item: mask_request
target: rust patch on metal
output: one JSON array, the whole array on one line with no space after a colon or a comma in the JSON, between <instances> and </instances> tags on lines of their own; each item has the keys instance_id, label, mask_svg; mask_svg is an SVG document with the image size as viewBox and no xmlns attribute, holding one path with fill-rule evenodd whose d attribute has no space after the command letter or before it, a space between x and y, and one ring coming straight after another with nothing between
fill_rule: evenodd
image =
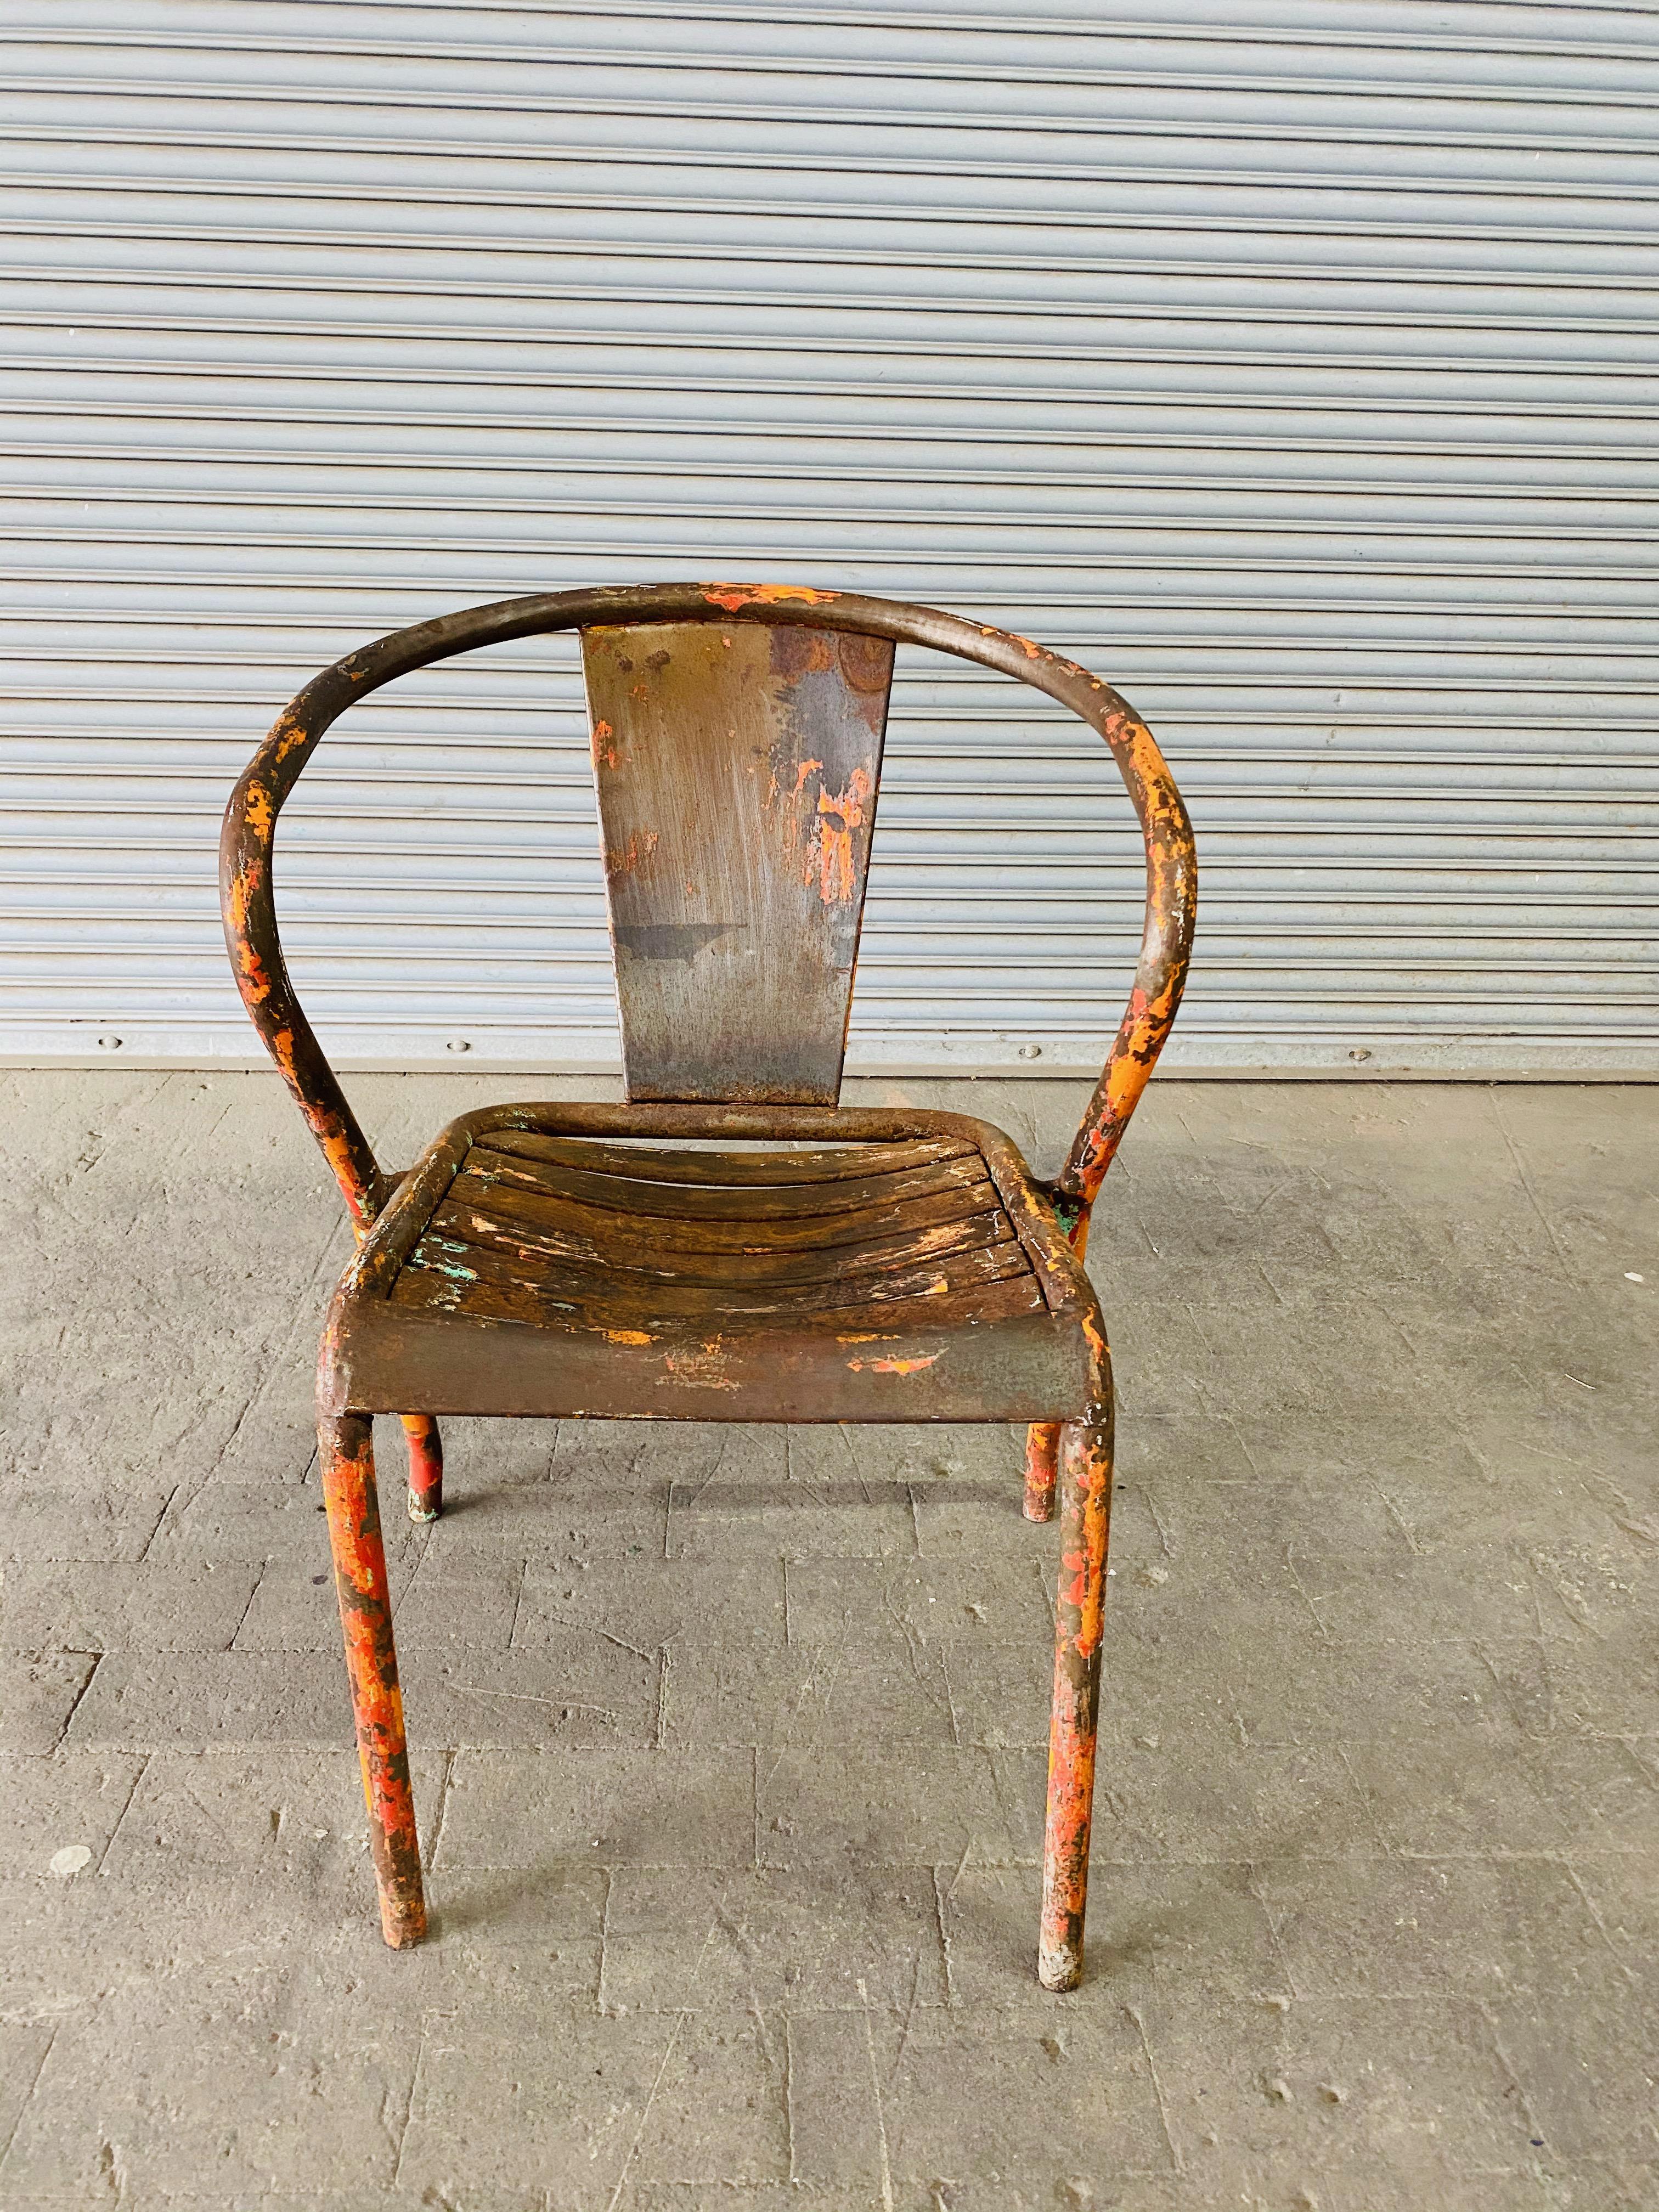
<instances>
[{"instance_id":1,"label":"rust patch on metal","mask_svg":"<svg viewBox=\"0 0 1659 2212\"><path fill-rule=\"evenodd\" d=\"M785 686L797 685L810 673L827 672L836 663L834 641L829 633L788 625L775 628L770 635L770 658L772 666Z\"/></svg>"}]
</instances>

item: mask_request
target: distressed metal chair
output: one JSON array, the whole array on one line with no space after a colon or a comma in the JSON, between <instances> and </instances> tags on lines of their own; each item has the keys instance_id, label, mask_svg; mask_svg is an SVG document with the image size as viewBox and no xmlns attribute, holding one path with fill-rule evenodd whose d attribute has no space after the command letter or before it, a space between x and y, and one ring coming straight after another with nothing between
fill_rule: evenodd
<instances>
[{"instance_id":1,"label":"distressed metal chair","mask_svg":"<svg viewBox=\"0 0 1659 2212\"><path fill-rule=\"evenodd\" d=\"M233 793L222 839L226 936L245 1003L339 1182L359 1240L325 1322L318 1393L321 1468L385 1937L395 1948L422 1938L425 1911L372 1455L372 1414L399 1413L409 1437L410 1515L429 1522L441 1510L441 1413L771 1422L1029 1422L1024 1512L1047 1521L1060 1487L1060 1549L1039 1978L1052 1990L1074 1986L1081 1967L1111 1478L1112 1391L1107 1338L1082 1261L1091 1206L1176 1012L1193 931L1196 870L1188 817L1156 743L1121 698L1080 667L1015 635L923 608L805 587L682 585L560 592L484 605L387 635L324 671L285 711ZM279 945L271 884L276 817L321 736L352 702L405 673L476 647L572 628L581 635L617 972L627 1104L510 1104L462 1115L401 1178L381 1170L294 994ZM1020 679L1076 712L1107 741L1145 831L1149 886L1140 966L1109 1061L1059 1177L1038 1182L1007 1136L981 1121L944 1112L837 1106L896 643L957 655Z\"/></svg>"}]
</instances>

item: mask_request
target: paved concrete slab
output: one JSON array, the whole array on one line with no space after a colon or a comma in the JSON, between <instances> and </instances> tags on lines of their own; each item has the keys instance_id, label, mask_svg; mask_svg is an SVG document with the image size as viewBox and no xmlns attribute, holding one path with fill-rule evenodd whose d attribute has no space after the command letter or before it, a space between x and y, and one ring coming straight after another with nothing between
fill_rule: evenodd
<instances>
[{"instance_id":1,"label":"paved concrete slab","mask_svg":"<svg viewBox=\"0 0 1659 2212\"><path fill-rule=\"evenodd\" d=\"M106 1072L0 1078L14 1263L0 1283L0 2206L11 2212L129 2205L321 2212L1183 2212L1222 2206L1304 2212L1625 2212L1659 2205L1659 1468L1655 1446L1659 1094L1641 1088L1155 1085L1100 1210L1092 1247L1123 1396L1088 1977L1062 2000L1034 1982L1054 1539L1020 1519L1018 1433L448 1423L451 1510L427 1532L400 1521L397 1431L382 1425L390 1554L434 1936L397 1958L379 1943L310 1431L309 1384L322 1302L349 1247L324 1168L274 1079ZM1051 1168L1079 1101L1071 1085L857 1085L984 1114ZM353 1088L396 1159L501 1080L372 1078Z\"/></svg>"}]
</instances>

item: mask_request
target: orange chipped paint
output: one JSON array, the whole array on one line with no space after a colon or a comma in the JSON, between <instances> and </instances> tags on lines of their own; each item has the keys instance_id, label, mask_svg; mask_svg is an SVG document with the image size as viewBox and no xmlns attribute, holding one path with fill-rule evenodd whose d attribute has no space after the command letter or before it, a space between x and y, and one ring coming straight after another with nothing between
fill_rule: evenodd
<instances>
[{"instance_id":1,"label":"orange chipped paint","mask_svg":"<svg viewBox=\"0 0 1659 2212\"><path fill-rule=\"evenodd\" d=\"M285 713L274 727L272 734L276 744L276 758L279 763L286 759L290 753L308 742L308 733L303 724Z\"/></svg>"},{"instance_id":2,"label":"orange chipped paint","mask_svg":"<svg viewBox=\"0 0 1659 2212\"><path fill-rule=\"evenodd\" d=\"M843 793L819 793L817 805L819 817L818 854L819 895L824 905L848 902L856 896L857 876L853 851L853 831L863 824L872 786L869 775L861 769L854 771Z\"/></svg>"},{"instance_id":3,"label":"orange chipped paint","mask_svg":"<svg viewBox=\"0 0 1659 2212\"><path fill-rule=\"evenodd\" d=\"M256 783L249 787L245 806L245 819L247 828L262 839L269 837L274 823L275 813L270 793L262 785Z\"/></svg>"},{"instance_id":4,"label":"orange chipped paint","mask_svg":"<svg viewBox=\"0 0 1659 2212\"><path fill-rule=\"evenodd\" d=\"M328 1130L313 1124L313 1131L342 1190L354 1222L366 1225L373 1219L375 1209L371 1198L362 1183L349 1139L337 1129Z\"/></svg>"},{"instance_id":5,"label":"orange chipped paint","mask_svg":"<svg viewBox=\"0 0 1659 2212\"><path fill-rule=\"evenodd\" d=\"M1018 645L1029 659L1033 659L1043 657L1044 649L1033 641L1018 634L1010 633L1012 641Z\"/></svg>"},{"instance_id":6,"label":"orange chipped paint","mask_svg":"<svg viewBox=\"0 0 1659 2212\"><path fill-rule=\"evenodd\" d=\"M620 764L613 727L608 721L602 719L594 723L592 736L592 750L595 761L610 769L614 769Z\"/></svg>"},{"instance_id":7,"label":"orange chipped paint","mask_svg":"<svg viewBox=\"0 0 1659 2212\"><path fill-rule=\"evenodd\" d=\"M824 763L817 759L808 759L799 764L793 793L798 796L809 775L814 772L822 770Z\"/></svg>"},{"instance_id":8,"label":"orange chipped paint","mask_svg":"<svg viewBox=\"0 0 1659 2212\"><path fill-rule=\"evenodd\" d=\"M655 831L635 832L623 848L608 849L605 854L605 865L608 874L614 875L630 873L649 859L659 842L659 836Z\"/></svg>"},{"instance_id":9,"label":"orange chipped paint","mask_svg":"<svg viewBox=\"0 0 1659 2212\"><path fill-rule=\"evenodd\" d=\"M242 996L249 1005L260 1005L270 994L272 987L267 970L255 949L246 943L239 947L238 959L242 981Z\"/></svg>"},{"instance_id":10,"label":"orange chipped paint","mask_svg":"<svg viewBox=\"0 0 1659 2212\"><path fill-rule=\"evenodd\" d=\"M607 1340L618 1344L632 1346L647 1346L657 1340L650 1333L625 1329L606 1329L602 1332Z\"/></svg>"},{"instance_id":11,"label":"orange chipped paint","mask_svg":"<svg viewBox=\"0 0 1659 2212\"><path fill-rule=\"evenodd\" d=\"M1034 1424L1028 1429L1024 1502L1024 1518L1039 1523L1052 1519L1057 1478L1057 1455L1060 1427L1054 1424Z\"/></svg>"},{"instance_id":12,"label":"orange chipped paint","mask_svg":"<svg viewBox=\"0 0 1659 2212\"><path fill-rule=\"evenodd\" d=\"M711 584L702 587L705 599L735 614L746 606L800 603L814 605L833 601L842 595L836 592L798 586L774 585Z\"/></svg>"},{"instance_id":13,"label":"orange chipped paint","mask_svg":"<svg viewBox=\"0 0 1659 2212\"><path fill-rule=\"evenodd\" d=\"M849 1370L858 1372L867 1370L874 1372L907 1375L930 1368L944 1356L941 1352L908 1358L886 1358L870 1360L854 1358L847 1363Z\"/></svg>"},{"instance_id":14,"label":"orange chipped paint","mask_svg":"<svg viewBox=\"0 0 1659 2212\"><path fill-rule=\"evenodd\" d=\"M693 1387L727 1391L736 1390L739 1386L726 1375L726 1359L719 1336L706 1341L699 1350L670 1351L665 1357L665 1380Z\"/></svg>"},{"instance_id":15,"label":"orange chipped paint","mask_svg":"<svg viewBox=\"0 0 1659 2212\"><path fill-rule=\"evenodd\" d=\"M246 933L254 896L263 882L264 872L258 860L248 860L232 878L227 894L227 910L231 925L240 936Z\"/></svg>"},{"instance_id":16,"label":"orange chipped paint","mask_svg":"<svg viewBox=\"0 0 1659 2212\"><path fill-rule=\"evenodd\" d=\"M367 1437L356 1449L324 1453L322 1473L364 1792L370 1822L385 1938L395 1948L419 1940L425 1928L417 1839L409 1778L403 1712L392 1638L389 1600L370 1447Z\"/></svg>"},{"instance_id":17,"label":"orange chipped paint","mask_svg":"<svg viewBox=\"0 0 1659 2212\"><path fill-rule=\"evenodd\" d=\"M1067 1429L1062 1442L1066 1480L1060 1567L1057 1593L1055 1662L1051 1727L1040 1975L1047 1987L1074 1986L1081 1965L1096 1751L1096 1706L1111 1476L1109 1434L1099 1429Z\"/></svg>"}]
</instances>

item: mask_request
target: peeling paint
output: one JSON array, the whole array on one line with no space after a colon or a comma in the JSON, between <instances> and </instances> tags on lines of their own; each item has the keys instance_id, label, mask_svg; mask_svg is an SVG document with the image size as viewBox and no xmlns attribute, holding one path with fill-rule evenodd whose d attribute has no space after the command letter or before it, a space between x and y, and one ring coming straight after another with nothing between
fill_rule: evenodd
<instances>
[{"instance_id":1,"label":"peeling paint","mask_svg":"<svg viewBox=\"0 0 1659 2212\"><path fill-rule=\"evenodd\" d=\"M1045 1522L1053 1517L1058 1468L1058 1453L1060 1427L1056 1424L1031 1424L1027 1433L1024 1510L1024 1518L1036 1522Z\"/></svg>"},{"instance_id":2,"label":"peeling paint","mask_svg":"<svg viewBox=\"0 0 1659 2212\"><path fill-rule=\"evenodd\" d=\"M700 1350L672 1350L664 1355L665 1376L661 1379L692 1387L732 1392L740 1386L727 1375L727 1358L719 1335L704 1342Z\"/></svg>"},{"instance_id":3,"label":"peeling paint","mask_svg":"<svg viewBox=\"0 0 1659 2212\"><path fill-rule=\"evenodd\" d=\"M819 896L825 905L846 902L858 896L860 879L854 851L853 832L865 825L866 805L872 787L871 776L861 768L854 770L845 790L838 794L820 791L817 797L817 872Z\"/></svg>"},{"instance_id":4,"label":"peeling paint","mask_svg":"<svg viewBox=\"0 0 1659 2212\"><path fill-rule=\"evenodd\" d=\"M830 603L842 596L840 592L803 586L776 585L709 584L701 587L708 604L717 605L733 614L748 606L781 605L793 602L812 605Z\"/></svg>"},{"instance_id":5,"label":"peeling paint","mask_svg":"<svg viewBox=\"0 0 1659 2212\"><path fill-rule=\"evenodd\" d=\"M1097 1746L1100 1653L1112 1480L1112 1429L1109 1415L1093 1423L1068 1425L1061 1434L1061 1562L1059 1577L1039 1974L1045 1987L1059 1990L1074 1987L1081 1973Z\"/></svg>"},{"instance_id":6,"label":"peeling paint","mask_svg":"<svg viewBox=\"0 0 1659 2212\"><path fill-rule=\"evenodd\" d=\"M651 857L660 841L657 831L647 831L630 836L626 845L619 849L608 849L604 858L607 873L612 876L629 874L641 868Z\"/></svg>"},{"instance_id":7,"label":"peeling paint","mask_svg":"<svg viewBox=\"0 0 1659 2212\"><path fill-rule=\"evenodd\" d=\"M430 1415L405 1413L400 1419L405 1434L409 1461L408 1508L410 1520L419 1524L433 1522L441 1516L442 1500L443 1449L438 1424Z\"/></svg>"},{"instance_id":8,"label":"peeling paint","mask_svg":"<svg viewBox=\"0 0 1659 2212\"><path fill-rule=\"evenodd\" d=\"M426 1931L426 1916L373 1459L371 1423L366 1415L349 1415L319 1424L321 1473L374 1866L386 1942L395 1948L418 1942Z\"/></svg>"}]
</instances>

